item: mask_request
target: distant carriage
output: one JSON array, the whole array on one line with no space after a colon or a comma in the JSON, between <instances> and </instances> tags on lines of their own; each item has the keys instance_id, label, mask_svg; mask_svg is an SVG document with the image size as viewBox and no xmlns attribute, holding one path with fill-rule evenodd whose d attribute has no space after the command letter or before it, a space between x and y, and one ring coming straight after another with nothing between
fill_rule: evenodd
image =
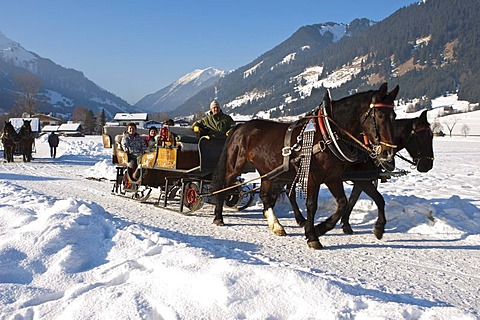
<instances>
[{"instance_id":1,"label":"distant carriage","mask_svg":"<svg viewBox=\"0 0 480 320\"><path fill-rule=\"evenodd\" d=\"M3 157L6 162L14 162L14 155L19 155L23 156L23 162L30 162L32 159L32 153L35 152L35 138L38 137L39 131L39 118L12 118L7 122L6 120L2 134L2 141Z\"/></svg>"},{"instance_id":2,"label":"distant carriage","mask_svg":"<svg viewBox=\"0 0 480 320\"><path fill-rule=\"evenodd\" d=\"M35 139L39 137L41 131L40 126L40 122L39 118L11 118L9 119L18 134L21 130L25 120L30 122L30 127L29 131L28 136L18 138L21 140L24 139L28 139L28 141L32 143L31 149L31 153L35 153L36 151L35 143ZM15 155L22 155L22 148L16 148ZM25 141L21 141L22 145L25 145Z\"/></svg>"}]
</instances>

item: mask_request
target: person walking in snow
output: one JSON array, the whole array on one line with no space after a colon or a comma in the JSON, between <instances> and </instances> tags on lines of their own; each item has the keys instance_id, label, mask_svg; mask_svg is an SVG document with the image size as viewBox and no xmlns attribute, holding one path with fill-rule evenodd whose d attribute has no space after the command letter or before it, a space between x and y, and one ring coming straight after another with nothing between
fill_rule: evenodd
<instances>
[{"instance_id":1,"label":"person walking in snow","mask_svg":"<svg viewBox=\"0 0 480 320\"><path fill-rule=\"evenodd\" d=\"M59 142L59 138L57 134L54 133L56 132L52 132L48 137L48 141L50 148L50 152L51 158L56 158L56 150L58 146Z\"/></svg>"}]
</instances>

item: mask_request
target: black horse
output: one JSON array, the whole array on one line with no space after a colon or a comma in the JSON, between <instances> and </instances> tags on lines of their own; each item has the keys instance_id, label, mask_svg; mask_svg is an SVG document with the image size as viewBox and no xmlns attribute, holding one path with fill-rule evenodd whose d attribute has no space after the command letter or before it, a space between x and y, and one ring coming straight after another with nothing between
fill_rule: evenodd
<instances>
[{"instance_id":1,"label":"black horse","mask_svg":"<svg viewBox=\"0 0 480 320\"><path fill-rule=\"evenodd\" d=\"M14 127L10 121L5 121L5 123L2 135L2 142L4 149L4 158L8 162L12 162L14 161L14 157L15 147L16 146L15 142L17 138L17 133Z\"/></svg>"},{"instance_id":2,"label":"black horse","mask_svg":"<svg viewBox=\"0 0 480 320\"><path fill-rule=\"evenodd\" d=\"M305 225L305 232L308 246L315 249L323 248L317 236L332 230L347 208L347 199L344 191L342 177L348 161L354 161L355 153L350 149L351 144L360 149L366 150L379 161L389 161L393 156L393 123L395 115L393 108L393 103L399 90L398 86L388 93L387 84L383 83L379 89L360 93L335 101L326 96L322 105L311 114L291 124L262 120L252 120L236 127L227 139L212 182L216 200L214 224L223 225L223 205L226 195L224 191L233 185L247 163L253 164L261 177L260 197L264 207L264 214L271 230L278 235L287 235L273 212L273 207L278 196L274 187L280 180L284 185L298 179L306 193L307 219ZM317 199L321 183L325 183L337 202L337 211L330 219L314 227L314 219L317 208ZM372 151L358 140L362 133L376 146ZM336 149L327 147L332 144L343 145ZM331 127L336 131L329 137L327 131L332 133Z\"/></svg>"},{"instance_id":3,"label":"black horse","mask_svg":"<svg viewBox=\"0 0 480 320\"><path fill-rule=\"evenodd\" d=\"M17 135L15 142L17 146L16 148L20 151L23 157L23 162L29 162L32 160L32 156L34 140L34 136L33 132L31 128L31 120L25 120L24 118L23 123Z\"/></svg>"},{"instance_id":4,"label":"black horse","mask_svg":"<svg viewBox=\"0 0 480 320\"><path fill-rule=\"evenodd\" d=\"M377 190L376 186L381 170L371 159L365 162L351 165L347 168L343 176L344 180L353 181L353 186L346 210L341 219L342 227L345 234L354 234L349 221L350 215L362 191L366 193L376 203L378 210L378 217L374 227L374 233L377 239L381 239L383 236L386 222L385 211L385 202L383 197ZM395 143L397 146L396 153L405 148L413 160L411 161L402 157L405 161L410 162L420 172L428 172L433 166L434 155L433 152L433 134L427 119L427 111L424 111L419 117L410 119L403 119L395 120ZM306 221L301 212L296 201L295 194L288 196L293 209L296 221L300 226L304 225Z\"/></svg>"}]
</instances>

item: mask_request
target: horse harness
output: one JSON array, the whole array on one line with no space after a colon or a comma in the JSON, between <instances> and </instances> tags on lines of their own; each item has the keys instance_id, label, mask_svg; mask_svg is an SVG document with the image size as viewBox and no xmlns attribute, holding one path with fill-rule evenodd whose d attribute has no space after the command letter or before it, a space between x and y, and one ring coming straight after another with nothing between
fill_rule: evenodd
<instances>
[{"instance_id":1,"label":"horse harness","mask_svg":"<svg viewBox=\"0 0 480 320\"><path fill-rule=\"evenodd\" d=\"M338 159L353 163L358 161L358 149L368 152L371 158L376 159L382 144L389 147L394 148L398 146L385 142L381 141L378 135L378 130L375 118L375 108L392 108L395 106L381 103L371 103L369 108L364 117L362 123L371 117L379 145L372 148L368 146L370 144L364 133L364 142L360 141L349 132L336 124L327 111L327 105L333 114L333 110L329 91L327 91L328 96L319 107L313 116L308 116L309 120L303 125L302 130L296 138L296 143L292 146L290 146L294 129L300 125L301 120L296 121L289 126L284 137L284 146L282 149L283 162L281 166L274 169L268 177L270 180L281 174L290 170L290 164L296 164L297 174L292 185L290 192L294 189L295 184L300 184L300 189L304 195L306 194L311 158L311 156L320 152L324 152L327 147ZM315 118L323 138L317 144L313 144L315 132L316 133ZM341 138L337 132L333 131L330 123L334 124L338 130L351 139L353 143ZM340 140L350 144L355 150L344 150L340 145ZM298 156L293 159L289 159L293 151L300 152Z\"/></svg>"}]
</instances>

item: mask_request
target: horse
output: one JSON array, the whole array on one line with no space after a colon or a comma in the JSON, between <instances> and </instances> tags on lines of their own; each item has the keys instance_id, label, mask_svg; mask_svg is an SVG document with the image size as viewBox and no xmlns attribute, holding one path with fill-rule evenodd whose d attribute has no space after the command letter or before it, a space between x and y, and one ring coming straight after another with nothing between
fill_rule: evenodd
<instances>
[{"instance_id":1,"label":"horse","mask_svg":"<svg viewBox=\"0 0 480 320\"><path fill-rule=\"evenodd\" d=\"M31 128L31 120L27 120L23 119L23 124L20 129L17 135L15 142L18 148L22 154L24 162L30 162L32 159L32 149L34 142L34 136L33 132Z\"/></svg>"},{"instance_id":2,"label":"horse","mask_svg":"<svg viewBox=\"0 0 480 320\"><path fill-rule=\"evenodd\" d=\"M339 219L343 216L347 206L347 199L344 191L342 177L347 162L355 160L358 148L369 153L379 161L389 161L393 156L393 123L395 116L393 104L399 89L398 84L390 93L385 82L379 89L354 94L336 101L331 99L328 90L322 104L310 114L293 123L283 123L266 120L251 120L233 128L227 139L212 180L212 186L215 203L215 215L213 223L218 226L223 226L223 204L226 196L224 191L232 187L236 178L241 174L244 166L248 163L254 166L261 176L260 195L264 212L270 229L277 235L284 236L286 232L273 211L274 205L278 195L275 191L275 186L280 181L284 184L299 180L306 194L307 219L304 227L308 247L315 249L323 249L318 236L334 228ZM319 190L322 183L326 184L329 190L337 201L337 210L331 218L315 226L314 221ZM365 135L375 147L369 150L357 137ZM342 145L353 144L355 149L340 147L340 140ZM338 130L332 134L332 127Z\"/></svg>"},{"instance_id":3,"label":"horse","mask_svg":"<svg viewBox=\"0 0 480 320\"><path fill-rule=\"evenodd\" d=\"M403 119L395 120L395 143L398 147L395 151L397 156L410 163L420 172L427 172L433 168L433 162L434 158L433 149L433 134L427 119L427 111L425 110L419 117L408 119ZM385 214L385 202L383 197L378 191L376 187L376 182L378 178L379 168L372 159L366 162L350 165L346 170L343 178L353 182L353 187L348 202L347 208L341 219L343 232L346 234L352 234L354 233L349 222L350 215L362 191L366 193L375 203L378 209L378 218L374 225L374 234L377 239L382 239L384 233L386 221ZM294 195L288 197L292 206L297 224L302 227L306 221L299 208ZM403 157L399 156L398 152L405 148L413 161L411 161ZM362 177L362 172L366 175Z\"/></svg>"},{"instance_id":4,"label":"horse","mask_svg":"<svg viewBox=\"0 0 480 320\"><path fill-rule=\"evenodd\" d=\"M11 121L5 121L5 123L2 135L2 143L4 147L4 158L5 158L7 162L14 162L15 142L17 138L17 133Z\"/></svg>"}]
</instances>

